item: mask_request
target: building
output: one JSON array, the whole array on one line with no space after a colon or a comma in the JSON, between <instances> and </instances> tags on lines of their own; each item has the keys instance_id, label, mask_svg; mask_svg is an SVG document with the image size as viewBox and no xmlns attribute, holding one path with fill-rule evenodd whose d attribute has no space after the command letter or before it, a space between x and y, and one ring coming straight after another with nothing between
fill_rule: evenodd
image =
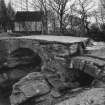
<instances>
[{"instance_id":1,"label":"building","mask_svg":"<svg viewBox=\"0 0 105 105\"><path fill-rule=\"evenodd\" d=\"M39 11L18 11L15 16L14 25L14 31L17 32L26 32L41 34L43 30L42 22L43 12Z\"/></svg>"}]
</instances>

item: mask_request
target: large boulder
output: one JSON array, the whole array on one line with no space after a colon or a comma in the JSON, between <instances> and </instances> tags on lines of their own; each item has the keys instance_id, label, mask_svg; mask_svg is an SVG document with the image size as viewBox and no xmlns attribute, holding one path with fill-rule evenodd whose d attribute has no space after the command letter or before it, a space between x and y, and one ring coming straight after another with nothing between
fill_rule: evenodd
<instances>
[{"instance_id":1,"label":"large boulder","mask_svg":"<svg viewBox=\"0 0 105 105\"><path fill-rule=\"evenodd\" d=\"M41 74L37 72L34 72L27 75L27 76L23 78L18 82L13 85L13 89L12 93L10 97L11 105L16 105L24 102L30 98L37 96L42 96L49 93L50 91L50 89L42 74Z\"/></svg>"},{"instance_id":2,"label":"large boulder","mask_svg":"<svg viewBox=\"0 0 105 105\"><path fill-rule=\"evenodd\" d=\"M1 73L0 74L0 88L4 89L2 88L6 89L7 88L11 88L14 83L18 81L22 78L26 76L28 73L40 71L40 67L37 67L33 69L29 69L28 67L20 66L16 68L1 68L3 69Z\"/></svg>"},{"instance_id":3,"label":"large boulder","mask_svg":"<svg viewBox=\"0 0 105 105\"><path fill-rule=\"evenodd\" d=\"M80 56L74 57L71 59L70 68L72 68L72 69L81 71L93 77L94 78L98 79L104 82L105 82L105 60L101 58L98 58L98 56L94 57L96 56L87 55L83 55L85 56Z\"/></svg>"}]
</instances>

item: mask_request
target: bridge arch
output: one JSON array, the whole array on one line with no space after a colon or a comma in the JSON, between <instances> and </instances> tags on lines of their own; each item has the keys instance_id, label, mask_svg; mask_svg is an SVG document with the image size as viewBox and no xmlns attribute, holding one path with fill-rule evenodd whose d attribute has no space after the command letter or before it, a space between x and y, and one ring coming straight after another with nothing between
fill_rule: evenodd
<instances>
[{"instance_id":1,"label":"bridge arch","mask_svg":"<svg viewBox=\"0 0 105 105\"><path fill-rule=\"evenodd\" d=\"M42 59L38 53L34 51L30 48L21 47L19 48L18 48L14 50L10 53L10 57L17 58L22 60L21 63L22 61L26 62L30 62L29 65L33 67L41 66L42 64ZM25 60L27 61L24 61Z\"/></svg>"}]
</instances>

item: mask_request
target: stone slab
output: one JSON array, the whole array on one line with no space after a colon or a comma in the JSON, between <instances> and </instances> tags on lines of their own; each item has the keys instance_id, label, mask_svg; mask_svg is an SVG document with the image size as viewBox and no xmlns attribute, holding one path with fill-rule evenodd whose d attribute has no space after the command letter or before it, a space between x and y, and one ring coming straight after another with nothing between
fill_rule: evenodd
<instances>
[{"instance_id":1,"label":"stone slab","mask_svg":"<svg viewBox=\"0 0 105 105\"><path fill-rule=\"evenodd\" d=\"M88 40L88 38L79 37L65 36L61 36L47 35L31 35L33 36L29 36L15 37L2 37L1 40L6 39L31 39L29 40L33 39L36 40L34 39L39 40L46 41L53 42L51 41L56 42L67 43L71 43L82 42Z\"/></svg>"}]
</instances>

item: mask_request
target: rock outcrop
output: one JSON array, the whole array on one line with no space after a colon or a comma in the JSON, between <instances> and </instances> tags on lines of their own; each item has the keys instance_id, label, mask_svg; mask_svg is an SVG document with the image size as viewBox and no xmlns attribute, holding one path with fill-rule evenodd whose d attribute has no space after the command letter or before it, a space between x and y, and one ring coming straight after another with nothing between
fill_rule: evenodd
<instances>
[{"instance_id":1,"label":"rock outcrop","mask_svg":"<svg viewBox=\"0 0 105 105\"><path fill-rule=\"evenodd\" d=\"M79 56L72 58L70 65L72 69L83 71L84 73L88 74L93 77L102 81L105 82L105 61L103 59L89 55L85 55L87 56Z\"/></svg>"},{"instance_id":2,"label":"rock outcrop","mask_svg":"<svg viewBox=\"0 0 105 105\"><path fill-rule=\"evenodd\" d=\"M48 74L44 73L46 74L39 72L34 72L29 74L13 85L13 88L12 93L10 97L11 103L11 105L15 105L24 104L22 105L29 103L39 105L52 105L52 104L57 97L57 99L64 96L67 92L69 90L72 88L74 88L78 87L79 84L77 83L67 83L63 81L62 80L59 75L59 74L50 73Z\"/></svg>"},{"instance_id":3,"label":"rock outcrop","mask_svg":"<svg viewBox=\"0 0 105 105\"><path fill-rule=\"evenodd\" d=\"M64 101L59 103L60 104L55 104L58 105L105 105L105 88L90 88L92 89L88 89L82 90L83 91L78 93L78 94L72 96L68 99Z\"/></svg>"},{"instance_id":4,"label":"rock outcrop","mask_svg":"<svg viewBox=\"0 0 105 105\"><path fill-rule=\"evenodd\" d=\"M50 91L50 87L49 87L47 82L45 80L43 76L44 75L42 75L39 73L30 73L30 74L20 80L20 81L13 85L13 89L12 94L10 98L11 102L11 105L16 105L24 102L30 98L37 96L38 98L38 96L42 96L48 94Z\"/></svg>"}]
</instances>

